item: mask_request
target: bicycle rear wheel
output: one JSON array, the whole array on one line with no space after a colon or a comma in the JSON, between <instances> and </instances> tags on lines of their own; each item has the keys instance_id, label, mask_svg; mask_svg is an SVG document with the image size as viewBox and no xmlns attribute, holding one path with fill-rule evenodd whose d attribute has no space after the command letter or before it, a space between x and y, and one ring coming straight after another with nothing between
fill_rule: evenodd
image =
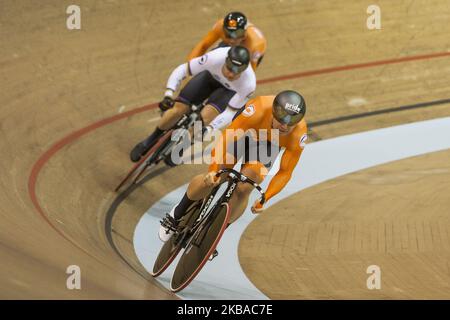
<instances>
[{"instance_id":1,"label":"bicycle rear wheel","mask_svg":"<svg viewBox=\"0 0 450 320\"><path fill-rule=\"evenodd\" d=\"M230 216L230 209L228 203L223 203L214 209L210 216L212 221L204 221L206 222L193 236L193 238L183 253L177 265L171 281L171 291L176 292L180 291L186 287L196 276L198 274L214 251L227 226Z\"/></svg>"},{"instance_id":2,"label":"bicycle rear wheel","mask_svg":"<svg viewBox=\"0 0 450 320\"><path fill-rule=\"evenodd\" d=\"M156 277L163 273L176 257L181 249L187 237L187 233L190 229L199 215L202 202L201 201L193 204L189 207L186 214L180 222L179 226L183 231L176 235L172 236L169 240L164 243L154 264L151 274L154 277Z\"/></svg>"}]
</instances>

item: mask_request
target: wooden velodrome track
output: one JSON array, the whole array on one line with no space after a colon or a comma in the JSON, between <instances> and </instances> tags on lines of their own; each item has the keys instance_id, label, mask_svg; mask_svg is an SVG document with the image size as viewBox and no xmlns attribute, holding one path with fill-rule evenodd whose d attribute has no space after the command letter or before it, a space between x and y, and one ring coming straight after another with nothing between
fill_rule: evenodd
<instances>
[{"instance_id":1,"label":"wooden velodrome track","mask_svg":"<svg viewBox=\"0 0 450 320\"><path fill-rule=\"evenodd\" d=\"M308 121L312 124L311 141L378 128L450 115L450 24L450 4L448 0L393 0L377 1L382 11L382 30L369 31L365 26L367 7L372 1L223 1L77 1L82 11L82 30L66 30L66 8L74 1L0 1L0 131L1 169L0 216L0 298L58 298L69 299L88 298L169 299L176 298L151 279L135 257L132 241L135 224L148 207L166 193L185 183L206 166L182 166L170 170L160 169L155 176L133 192L112 211L108 210L117 198L112 189L129 167L128 152L154 125L159 114L152 107L137 109L160 100L169 72L184 60L189 51L219 17L231 10L242 10L261 29L268 39L268 51L256 75L261 81L256 94L272 94L286 87L302 91L308 103ZM445 151L396 162L342 177L304 191L269 209L252 224L242 238L239 251L241 261L247 277L270 298L450 298L450 152ZM381 291L365 289L365 268L376 261L383 267L383 286ZM73 264L81 266L82 290L66 290L66 267ZM417 106L400 111L325 123L319 121L409 105ZM342 235L344 246L333 245L333 230ZM392 233L377 233L374 239L372 230L389 227Z\"/></svg>"}]
</instances>

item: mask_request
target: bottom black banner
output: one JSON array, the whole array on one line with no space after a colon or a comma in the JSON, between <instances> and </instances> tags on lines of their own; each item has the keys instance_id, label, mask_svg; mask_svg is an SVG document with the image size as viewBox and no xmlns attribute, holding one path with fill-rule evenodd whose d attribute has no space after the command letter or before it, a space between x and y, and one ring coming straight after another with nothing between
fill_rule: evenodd
<instances>
[{"instance_id":1,"label":"bottom black banner","mask_svg":"<svg viewBox=\"0 0 450 320\"><path fill-rule=\"evenodd\" d=\"M154 319L159 318L164 319L242 319L307 318L325 316L345 316L345 318L378 318L382 319L395 313L400 313L403 317L409 315L428 316L449 310L450 301L416 301L380 300L376 301L362 300L351 300L347 301L331 300L250 300L239 301L231 300L172 300L130 301L126 300L116 301L96 301L92 300L86 301L46 301L0 301L0 306L4 313L9 312L14 315L32 312L33 316L41 313L47 317L54 315L61 319L78 317L84 318L88 315L102 317L108 316L128 318L135 315L140 317L144 315L146 319Z\"/></svg>"}]
</instances>

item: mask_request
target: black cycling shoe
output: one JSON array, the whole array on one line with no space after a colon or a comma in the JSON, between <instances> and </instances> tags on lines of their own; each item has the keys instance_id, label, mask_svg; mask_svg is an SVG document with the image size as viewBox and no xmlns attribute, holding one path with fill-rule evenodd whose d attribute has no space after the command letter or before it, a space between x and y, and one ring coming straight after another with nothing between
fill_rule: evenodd
<instances>
[{"instance_id":1,"label":"black cycling shoe","mask_svg":"<svg viewBox=\"0 0 450 320\"><path fill-rule=\"evenodd\" d=\"M134 147L130 153L130 160L133 162L138 162L141 158L150 148L151 147L147 147L141 142Z\"/></svg>"}]
</instances>

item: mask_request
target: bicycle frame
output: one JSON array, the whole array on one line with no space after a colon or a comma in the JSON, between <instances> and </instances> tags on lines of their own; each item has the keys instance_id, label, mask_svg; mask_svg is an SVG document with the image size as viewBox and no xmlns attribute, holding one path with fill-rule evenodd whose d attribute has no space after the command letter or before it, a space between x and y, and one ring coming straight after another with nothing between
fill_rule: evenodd
<instances>
[{"instance_id":1,"label":"bicycle frame","mask_svg":"<svg viewBox=\"0 0 450 320\"><path fill-rule=\"evenodd\" d=\"M157 164L171 154L172 147L179 142L180 135L174 139L172 137L173 131L182 128L187 129L193 125L195 121L200 118L200 114L205 104L200 105L191 105L191 109L189 113L183 115L172 129L167 130L160 139L164 139L165 136L169 134L170 138L162 142L157 142L155 146L153 147L154 151L150 151L136 164L132 168L125 177L114 190L117 192L128 180L131 177L137 172L137 175L132 180L131 184L136 184L149 167Z\"/></svg>"},{"instance_id":2,"label":"bicycle frame","mask_svg":"<svg viewBox=\"0 0 450 320\"><path fill-rule=\"evenodd\" d=\"M191 215L186 215L187 220L163 246L154 265L152 276L157 276L161 274L175 258L182 248L185 249L177 265L171 281L171 291L177 292L185 288L195 277L200 271L208 260L213 256L216 248L228 224L230 217L230 209L228 203L237 187L238 183L243 182L252 184L262 195L260 200L263 204L265 200L265 196L260 187L256 183L249 179L244 175L232 169L225 169L218 171L217 176L228 174L225 181L219 185L215 186L207 197L203 200L196 201L186 212L186 214L191 210ZM219 196L217 193L223 183L227 183L224 193ZM217 194L218 200L212 203Z\"/></svg>"},{"instance_id":3,"label":"bicycle frame","mask_svg":"<svg viewBox=\"0 0 450 320\"><path fill-rule=\"evenodd\" d=\"M188 130L188 128L192 127L195 122L200 118L200 113L204 107L204 103L199 105L191 105L191 110L188 114L184 114L181 118L175 125L172 130L174 132L171 138L161 149L158 153L159 161L170 155L173 145L178 144L179 140L183 135L183 131L177 129L183 129Z\"/></svg>"},{"instance_id":4,"label":"bicycle frame","mask_svg":"<svg viewBox=\"0 0 450 320\"><path fill-rule=\"evenodd\" d=\"M206 224L212 221L211 213L214 211L218 204L227 203L229 202L239 182L243 182L251 184L261 193L262 197L260 201L262 205L265 201L265 195L260 186L253 181L242 174L232 169L223 169L218 172L215 176L219 176L228 172L227 181L224 183L228 183L228 185L221 197L215 202L211 208L209 208L218 190L223 183L217 186L213 189L207 199L201 207L199 216L195 222L191 229L191 234L190 241L186 242L186 247L191 244L195 244L202 241L202 239L199 239L200 230L205 229L201 226L207 225Z\"/></svg>"}]
</instances>

